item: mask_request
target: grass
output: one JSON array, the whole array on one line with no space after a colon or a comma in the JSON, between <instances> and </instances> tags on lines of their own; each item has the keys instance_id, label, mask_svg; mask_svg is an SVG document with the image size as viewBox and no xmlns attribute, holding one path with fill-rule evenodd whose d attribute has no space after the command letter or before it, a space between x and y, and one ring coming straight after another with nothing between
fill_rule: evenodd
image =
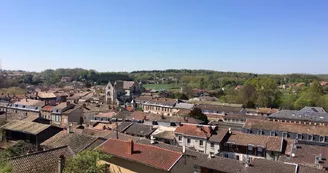
<instances>
[{"instance_id":1,"label":"grass","mask_svg":"<svg viewBox=\"0 0 328 173\"><path fill-rule=\"evenodd\" d=\"M11 87L9 88L0 88L0 95L1 93L8 94L14 94L12 93L17 94L26 94L26 90L24 89L23 89L16 87Z\"/></svg>"},{"instance_id":2,"label":"grass","mask_svg":"<svg viewBox=\"0 0 328 173\"><path fill-rule=\"evenodd\" d=\"M161 89L172 90L180 90L180 86L176 84L144 84L143 87L145 88L157 90L163 90Z\"/></svg>"}]
</instances>

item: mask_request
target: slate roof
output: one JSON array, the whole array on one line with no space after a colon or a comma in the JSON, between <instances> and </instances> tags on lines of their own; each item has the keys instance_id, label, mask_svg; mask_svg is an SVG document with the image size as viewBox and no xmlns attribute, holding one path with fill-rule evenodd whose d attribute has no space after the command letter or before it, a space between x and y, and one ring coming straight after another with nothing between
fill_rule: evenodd
<instances>
[{"instance_id":1,"label":"slate roof","mask_svg":"<svg viewBox=\"0 0 328 173\"><path fill-rule=\"evenodd\" d=\"M1 125L1 129L2 129L19 132L26 133L34 135L36 135L47 129L51 127L51 125L47 125L33 122L25 121L13 120L2 126Z\"/></svg>"},{"instance_id":2,"label":"slate roof","mask_svg":"<svg viewBox=\"0 0 328 173\"><path fill-rule=\"evenodd\" d=\"M211 131L212 133L211 127L207 125L203 125L187 124L181 124L175 131L175 133L180 134L182 134L188 136L203 138L209 138L211 135Z\"/></svg>"},{"instance_id":3,"label":"slate roof","mask_svg":"<svg viewBox=\"0 0 328 173\"><path fill-rule=\"evenodd\" d=\"M218 130L213 134L212 135L209 139L210 142L213 142L220 143L224 138L227 134L228 133L228 129L220 129Z\"/></svg>"},{"instance_id":4,"label":"slate roof","mask_svg":"<svg viewBox=\"0 0 328 173\"><path fill-rule=\"evenodd\" d=\"M325 126L300 124L295 123L291 123L287 124L283 122L275 122L266 120L262 120L248 119L244 125L243 128L252 129L258 129L275 131L290 132L301 134L309 134L323 136L328 136L328 128Z\"/></svg>"},{"instance_id":5,"label":"slate roof","mask_svg":"<svg viewBox=\"0 0 328 173\"><path fill-rule=\"evenodd\" d=\"M221 113L222 112L224 112L226 114L237 114L239 113L244 109L240 107L231 107L227 106L213 105L209 105L202 104L195 106L195 107L200 109L204 111L205 110L213 111Z\"/></svg>"},{"instance_id":6,"label":"slate roof","mask_svg":"<svg viewBox=\"0 0 328 173\"><path fill-rule=\"evenodd\" d=\"M328 113L322 112L301 111L287 110L281 110L276 113L270 115L269 118L274 119L280 119L289 120L302 121L315 122L328 123Z\"/></svg>"},{"instance_id":7,"label":"slate roof","mask_svg":"<svg viewBox=\"0 0 328 173\"><path fill-rule=\"evenodd\" d=\"M156 130L156 129L153 128L152 125L147 125L135 123L134 123L126 129L124 133L130 134L133 135L148 136Z\"/></svg>"},{"instance_id":8,"label":"slate roof","mask_svg":"<svg viewBox=\"0 0 328 173\"><path fill-rule=\"evenodd\" d=\"M72 150L67 146L63 146L45 151L30 154L14 158L9 161L12 163L13 173L58 173L58 161L60 157L60 156L64 156L66 160L74 156L74 154Z\"/></svg>"},{"instance_id":9,"label":"slate roof","mask_svg":"<svg viewBox=\"0 0 328 173\"><path fill-rule=\"evenodd\" d=\"M279 161L285 162L289 162L298 164L311 167L315 167L317 166L315 163L315 157L321 155L323 159L319 164L325 168L328 168L328 161L325 159L328 159L328 147L326 146L318 146L302 144L297 144L295 149L293 149L293 153L295 154L295 157L291 157L283 156L279 158Z\"/></svg>"},{"instance_id":10,"label":"slate roof","mask_svg":"<svg viewBox=\"0 0 328 173\"><path fill-rule=\"evenodd\" d=\"M305 107L299 111L302 112L316 112L321 113L325 113L327 112L323 109L325 108L319 107L309 107L307 106Z\"/></svg>"},{"instance_id":11,"label":"slate roof","mask_svg":"<svg viewBox=\"0 0 328 173\"><path fill-rule=\"evenodd\" d=\"M77 153L83 150L89 145L94 142L97 138L92 136L82 134L74 133L69 133L69 135L67 131L61 131L61 132L50 138L42 143L40 145L46 148L55 148L63 146L68 146L75 152L73 153Z\"/></svg>"},{"instance_id":12,"label":"slate roof","mask_svg":"<svg viewBox=\"0 0 328 173\"><path fill-rule=\"evenodd\" d=\"M180 109L189 109L189 110L193 109L194 105L195 104L185 103L177 103L175 106L175 108Z\"/></svg>"},{"instance_id":13,"label":"slate roof","mask_svg":"<svg viewBox=\"0 0 328 173\"><path fill-rule=\"evenodd\" d=\"M141 144L139 143L132 143L133 147L133 151L134 151L132 154L128 153L131 143L127 141L114 139L109 139L99 147L99 150L103 152L120 158L127 159L131 161L143 164L159 169L167 171L171 171L170 170L182 156L182 153L180 152L173 151L154 146Z\"/></svg>"},{"instance_id":14,"label":"slate roof","mask_svg":"<svg viewBox=\"0 0 328 173\"><path fill-rule=\"evenodd\" d=\"M117 126L116 130L120 131L118 132L123 132L134 123L130 122L122 122L121 124Z\"/></svg>"}]
</instances>

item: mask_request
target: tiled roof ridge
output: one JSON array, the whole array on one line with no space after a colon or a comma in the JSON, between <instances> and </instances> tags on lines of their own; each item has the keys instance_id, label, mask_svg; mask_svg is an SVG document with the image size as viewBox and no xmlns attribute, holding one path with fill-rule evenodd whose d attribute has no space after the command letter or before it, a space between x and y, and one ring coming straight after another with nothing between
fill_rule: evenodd
<instances>
[{"instance_id":1,"label":"tiled roof ridge","mask_svg":"<svg viewBox=\"0 0 328 173\"><path fill-rule=\"evenodd\" d=\"M144 144L139 143L138 144L136 140L134 143L135 146L135 144L147 147L150 147L158 149L165 151L172 152L178 154L182 154L182 152L178 152L163 148L156 146ZM117 140L116 141L124 142L128 142L128 140L124 140L111 138L107 140L115 140L113 141Z\"/></svg>"},{"instance_id":2,"label":"tiled roof ridge","mask_svg":"<svg viewBox=\"0 0 328 173\"><path fill-rule=\"evenodd\" d=\"M56 148L53 148L48 150L36 152L29 154L19 156L10 158L10 160L21 159L19 158L29 157L35 155L49 152L60 149L67 148L68 148L70 152L74 155L76 154L72 151L72 149L67 145L59 147Z\"/></svg>"}]
</instances>

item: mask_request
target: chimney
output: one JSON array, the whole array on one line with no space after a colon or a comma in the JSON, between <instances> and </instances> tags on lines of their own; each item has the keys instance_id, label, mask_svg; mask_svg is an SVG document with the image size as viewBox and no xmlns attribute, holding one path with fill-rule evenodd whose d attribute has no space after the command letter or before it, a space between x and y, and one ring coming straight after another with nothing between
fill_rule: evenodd
<instances>
[{"instance_id":1,"label":"chimney","mask_svg":"<svg viewBox=\"0 0 328 173\"><path fill-rule=\"evenodd\" d=\"M64 166L65 162L65 158L62 154L59 158L58 163L58 173L63 173Z\"/></svg>"},{"instance_id":2,"label":"chimney","mask_svg":"<svg viewBox=\"0 0 328 173\"><path fill-rule=\"evenodd\" d=\"M228 129L229 134L231 134L231 128Z\"/></svg>"},{"instance_id":3,"label":"chimney","mask_svg":"<svg viewBox=\"0 0 328 173\"><path fill-rule=\"evenodd\" d=\"M68 100L66 103L66 107L69 107L70 103Z\"/></svg>"},{"instance_id":4,"label":"chimney","mask_svg":"<svg viewBox=\"0 0 328 173\"><path fill-rule=\"evenodd\" d=\"M184 153L186 152L186 148L185 145L183 145L182 150L183 154Z\"/></svg>"},{"instance_id":5,"label":"chimney","mask_svg":"<svg viewBox=\"0 0 328 173\"><path fill-rule=\"evenodd\" d=\"M29 99L25 98L25 101L28 102L28 100Z\"/></svg>"},{"instance_id":6,"label":"chimney","mask_svg":"<svg viewBox=\"0 0 328 173\"><path fill-rule=\"evenodd\" d=\"M133 140L129 139L127 142L128 146L127 151L127 153L132 155L134 150L134 144Z\"/></svg>"},{"instance_id":7,"label":"chimney","mask_svg":"<svg viewBox=\"0 0 328 173\"><path fill-rule=\"evenodd\" d=\"M35 96L38 97L38 92L35 92Z\"/></svg>"},{"instance_id":8,"label":"chimney","mask_svg":"<svg viewBox=\"0 0 328 173\"><path fill-rule=\"evenodd\" d=\"M68 129L67 127L67 132L68 134L72 133L72 124L69 124Z\"/></svg>"}]
</instances>

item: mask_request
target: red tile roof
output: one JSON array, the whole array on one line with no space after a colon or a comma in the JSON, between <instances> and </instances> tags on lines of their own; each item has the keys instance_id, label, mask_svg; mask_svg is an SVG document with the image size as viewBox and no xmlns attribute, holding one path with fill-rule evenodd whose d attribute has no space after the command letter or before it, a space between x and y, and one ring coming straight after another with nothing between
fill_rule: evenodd
<instances>
[{"instance_id":1,"label":"red tile roof","mask_svg":"<svg viewBox=\"0 0 328 173\"><path fill-rule=\"evenodd\" d=\"M169 171L182 156L182 152L177 152L166 149L161 148L154 146L136 143L135 143L130 140L128 141L116 139L109 139L101 145L100 145L98 149L103 152L115 156L113 157L118 157L150 166L155 168L164 170ZM133 152L131 154L131 148L133 148Z\"/></svg>"},{"instance_id":2,"label":"red tile roof","mask_svg":"<svg viewBox=\"0 0 328 173\"><path fill-rule=\"evenodd\" d=\"M51 112L52 111L54 106L45 106L40 110L45 111Z\"/></svg>"},{"instance_id":3,"label":"red tile roof","mask_svg":"<svg viewBox=\"0 0 328 173\"><path fill-rule=\"evenodd\" d=\"M132 113L131 116L133 119L134 120L145 120L147 115L147 114L141 111L136 111Z\"/></svg>"},{"instance_id":4,"label":"red tile roof","mask_svg":"<svg viewBox=\"0 0 328 173\"><path fill-rule=\"evenodd\" d=\"M176 128L175 133L178 133L183 134L189 136L193 136L203 138L209 138L211 135L211 127L209 126L204 125L188 124L183 124L180 126Z\"/></svg>"}]
</instances>

